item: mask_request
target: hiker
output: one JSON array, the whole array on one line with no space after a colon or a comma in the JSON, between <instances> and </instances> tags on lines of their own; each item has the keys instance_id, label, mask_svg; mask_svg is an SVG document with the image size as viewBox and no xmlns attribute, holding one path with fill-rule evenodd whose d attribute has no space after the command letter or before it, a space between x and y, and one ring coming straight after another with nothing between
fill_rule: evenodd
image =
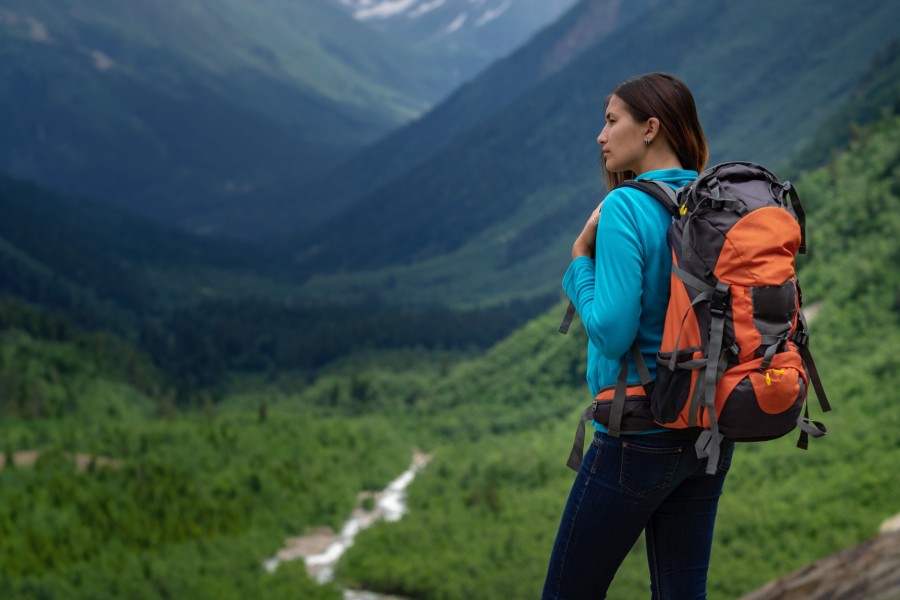
<instances>
[{"instance_id":1,"label":"hiker","mask_svg":"<svg viewBox=\"0 0 900 600\"><path fill-rule=\"evenodd\" d=\"M606 99L604 126L598 137L609 195L591 214L572 248L572 261L563 279L563 287L577 309L588 335L587 382L593 397L609 386L615 386L623 359L627 360L627 386L639 386L642 379L628 350L635 344L654 378L669 296L672 259L665 235L673 217L662 204L639 189L615 186L629 179L662 181L674 189L692 182L705 167L709 152L691 92L682 81L666 73L650 73L622 82ZM554 543L543 592L544 600L604 599L618 567L644 531L653 598L704 599L716 511L734 447L726 438L719 450L716 465L709 465L714 474L706 474L708 458L698 458L695 451L696 429L666 429L647 419L646 429L610 435L608 428L595 420L593 442L581 461Z\"/></svg>"}]
</instances>

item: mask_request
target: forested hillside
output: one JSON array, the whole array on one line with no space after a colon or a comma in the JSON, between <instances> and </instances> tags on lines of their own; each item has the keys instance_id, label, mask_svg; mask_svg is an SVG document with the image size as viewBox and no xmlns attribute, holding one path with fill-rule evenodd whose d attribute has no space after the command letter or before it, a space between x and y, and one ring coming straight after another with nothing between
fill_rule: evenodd
<instances>
[{"instance_id":1,"label":"forested hillside","mask_svg":"<svg viewBox=\"0 0 900 600\"><path fill-rule=\"evenodd\" d=\"M888 115L858 133L848 149L828 166L802 176L797 185L810 213L811 255L800 263L805 304L821 306L812 325L812 347L835 411L821 416L813 400L812 414L826 422L830 433L804 452L795 448L796 434L765 444L743 444L737 449L720 510L710 582L710 598L731 599L799 566L875 535L880 522L900 510L900 483L893 472L900 457L900 430L893 392L900 380L900 158L900 105ZM584 336L580 328L574 340L556 334L562 304L475 361L456 366L438 385L423 383L416 404L424 414L440 415L435 429L435 459L412 490L412 513L400 523L382 525L364 533L341 566L342 577L365 587L416 597L463 598L534 597L540 588L553 537L572 476L564 466L580 406L588 401L582 378ZM639 598L650 593L642 542L634 550L614 584L610 597Z\"/></svg>"},{"instance_id":2,"label":"forested hillside","mask_svg":"<svg viewBox=\"0 0 900 600\"><path fill-rule=\"evenodd\" d=\"M587 400L583 380L585 337L578 324L567 338L556 333L562 304L475 360L458 354L376 353L330 367L312 384L290 379L235 381L219 405L198 397L196 408L178 407L160 374L122 340L83 332L59 316L9 301L0 307L3 341L0 370L4 470L0 471L0 548L1 592L6 598L57 597L75 598L187 596L201 598L283 597L338 598L338 590L310 583L300 563L287 563L271 576L261 565L288 537L326 525L337 528L350 509L357 490L380 488L405 467L413 446L432 452L434 458L410 490L411 512L403 520L364 531L339 568L339 583L419 598L534 597L539 586L572 473L563 466L580 408ZM828 165L797 179L808 212L811 254L800 261L805 303L820 306L813 324L813 348L835 411L823 416L830 433L804 453L794 448L795 435L773 442L739 447L721 504L709 597L728 600L792 569L872 536L881 520L897 513L900 488L893 467L900 458L900 430L891 392L899 383L900 329L900 105L856 134L849 147ZM616 580L613 597L641 597L647 595L646 564L640 543ZM35 466L20 464L18 455L40 453ZM87 456L80 471L74 465L78 454Z\"/></svg>"},{"instance_id":3,"label":"forested hillside","mask_svg":"<svg viewBox=\"0 0 900 600\"><path fill-rule=\"evenodd\" d=\"M0 148L0 171L66 192L83 194L196 231L248 237L256 227L277 228L279 220L270 213L263 219L257 210L268 203L294 201L296 187L425 109L450 89L420 56L360 24L326 0L244 2L200 0L189 3L111 3L94 0L3 0L0 4Z\"/></svg>"},{"instance_id":4,"label":"forested hillside","mask_svg":"<svg viewBox=\"0 0 900 600\"><path fill-rule=\"evenodd\" d=\"M632 49L636 28L602 32L597 45L549 76L523 75L527 60L503 62L494 73L522 80L524 96L503 98L487 80L458 95L454 111L496 92L491 119L464 121L466 132L407 174L360 198L360 215L347 216L340 247L326 227L314 246L294 247L299 254L327 256L326 272L299 286L294 253L174 232L87 198L0 175L0 537L0 598L192 598L301 598L338 600L347 586L418 599L532 598L537 595L572 475L564 466L580 410L589 400L584 382L585 334L577 322L568 337L555 332L562 314L559 285L574 230L598 196L591 122L608 84L633 71L671 67L696 88L718 155L741 147L796 183L807 210L810 254L798 259L805 305L816 308L811 345L835 410L823 416L830 433L804 453L794 448L796 437L739 447L721 504L709 597L730 600L780 575L874 535L880 521L900 511L900 418L892 397L900 379L900 62L892 3L767 4L766 19L748 5L702 5L680 0L657 10L639 39L650 54L617 63L608 60ZM127 63L129 45L115 46L118 11L149 11L155 4L117 4L108 15L89 2L82 7L99 29L66 29L48 3L0 2L0 55L36 43L41 60L3 63L24 80L60 83L44 100L74 103L58 118L101 135L97 151L115 153L105 143L123 134L136 149L160 149L159 141L122 114L104 91L82 102L65 90L97 91L79 59L106 76L139 62L156 84L141 106L165 114L173 105L155 102L175 78L224 68L201 50L210 62L170 72L172 54L140 51ZM406 468L415 450L433 456L410 489L410 512L402 520L365 530L338 566L336 584L316 585L298 560L269 573L262 564L293 536L341 526L363 491L380 490ZM647 597L648 585L642 541L625 563L610 597ZM591 17L587 0L538 38L557 49L585 21L625 4L611 1ZM183 170L149 165L180 182L191 180L193 162L159 151ZM708 24L703 37L673 49L665 32L695 30L699 21ZM138 129L102 128L93 119L102 108ZM216 102L201 95L177 99L217 118ZM199 145L189 158L225 168L220 156ZM302 11L314 4L265 0L252 6ZM723 80L753 108L731 111ZM254 65L272 58L238 43L238 54ZM177 42L217 48L220 41L187 37ZM262 112L291 99L274 94ZM172 121L172 129L189 137L192 130ZM53 161L25 152L21 161ZM216 94L230 91L201 78Z\"/></svg>"},{"instance_id":5,"label":"forested hillside","mask_svg":"<svg viewBox=\"0 0 900 600\"><path fill-rule=\"evenodd\" d=\"M273 576L263 570L262 560L275 552L286 536L312 526L337 526L353 506L357 491L381 487L406 466L411 442L378 416L350 423L336 417L310 416L306 409L268 406L269 396L253 396L251 408L228 412L216 408L208 398L186 414L175 407L174 392L144 356L113 335L86 333L59 315L6 300L0 304L0 510L0 595L4 598L250 598L340 598L337 590L312 584L301 564L285 565Z\"/></svg>"},{"instance_id":6,"label":"forested hillside","mask_svg":"<svg viewBox=\"0 0 900 600\"><path fill-rule=\"evenodd\" d=\"M393 300L465 304L494 302L513 295L544 293L565 261L567 240L602 194L597 181L597 135L604 96L622 79L649 70L667 70L682 76L694 90L715 161L734 159L758 161L777 170L815 134L819 124L848 97L875 57L897 36L890 25L900 17L900 5L880 2L766 3L720 5L682 0L656 8L653 19L638 20L600 40L561 71L505 107L499 115L478 124L401 177L388 182L308 236L294 241L299 268L314 274L307 284L308 290L333 295L355 294L359 289L374 290ZM702 35L684 35L697 29L697 23L706 23Z\"/></svg>"}]
</instances>

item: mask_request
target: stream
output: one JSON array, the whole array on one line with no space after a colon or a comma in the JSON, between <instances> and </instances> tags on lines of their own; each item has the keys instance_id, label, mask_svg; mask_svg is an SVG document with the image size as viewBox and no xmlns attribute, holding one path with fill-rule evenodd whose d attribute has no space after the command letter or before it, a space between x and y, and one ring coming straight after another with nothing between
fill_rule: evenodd
<instances>
[{"instance_id":1,"label":"stream","mask_svg":"<svg viewBox=\"0 0 900 600\"><path fill-rule=\"evenodd\" d=\"M335 567L340 558L353 544L358 533L380 520L397 521L408 511L406 500L406 490L420 470L426 466L431 457L427 453L415 452L410 467L394 480L382 492L363 492L359 495L356 507L338 534L327 528L320 528L302 536L289 538L283 547L272 557L265 560L263 564L268 573L274 572L282 562L303 559L311 577L321 584L332 582ZM344 590L344 600L390 600L393 598L365 591ZM362 506L370 499L375 502L373 508L367 510Z\"/></svg>"}]
</instances>

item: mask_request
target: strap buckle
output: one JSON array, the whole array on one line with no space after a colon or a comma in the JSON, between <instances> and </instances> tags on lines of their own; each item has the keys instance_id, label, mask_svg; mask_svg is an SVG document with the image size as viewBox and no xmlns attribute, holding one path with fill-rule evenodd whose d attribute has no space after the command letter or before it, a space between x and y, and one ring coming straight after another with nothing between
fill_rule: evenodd
<instances>
[{"instance_id":1,"label":"strap buckle","mask_svg":"<svg viewBox=\"0 0 900 600\"><path fill-rule=\"evenodd\" d=\"M809 341L809 334L804 331L797 330L790 336L789 340L800 346L807 346Z\"/></svg>"},{"instance_id":2,"label":"strap buckle","mask_svg":"<svg viewBox=\"0 0 900 600\"><path fill-rule=\"evenodd\" d=\"M710 311L712 315L721 318L725 316L726 309L730 304L730 295L727 290L724 291L718 288L713 291L710 301Z\"/></svg>"}]
</instances>

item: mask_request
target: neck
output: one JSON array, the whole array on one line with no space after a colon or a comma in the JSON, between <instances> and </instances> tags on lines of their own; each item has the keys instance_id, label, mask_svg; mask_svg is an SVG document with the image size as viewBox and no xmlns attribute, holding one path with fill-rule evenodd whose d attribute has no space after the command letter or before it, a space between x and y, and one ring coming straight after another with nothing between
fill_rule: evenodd
<instances>
[{"instance_id":1,"label":"neck","mask_svg":"<svg viewBox=\"0 0 900 600\"><path fill-rule=\"evenodd\" d=\"M640 173L651 171L670 169L684 169L680 161L670 147L661 144L657 146L650 146L647 153L639 166L640 170L636 172Z\"/></svg>"}]
</instances>

